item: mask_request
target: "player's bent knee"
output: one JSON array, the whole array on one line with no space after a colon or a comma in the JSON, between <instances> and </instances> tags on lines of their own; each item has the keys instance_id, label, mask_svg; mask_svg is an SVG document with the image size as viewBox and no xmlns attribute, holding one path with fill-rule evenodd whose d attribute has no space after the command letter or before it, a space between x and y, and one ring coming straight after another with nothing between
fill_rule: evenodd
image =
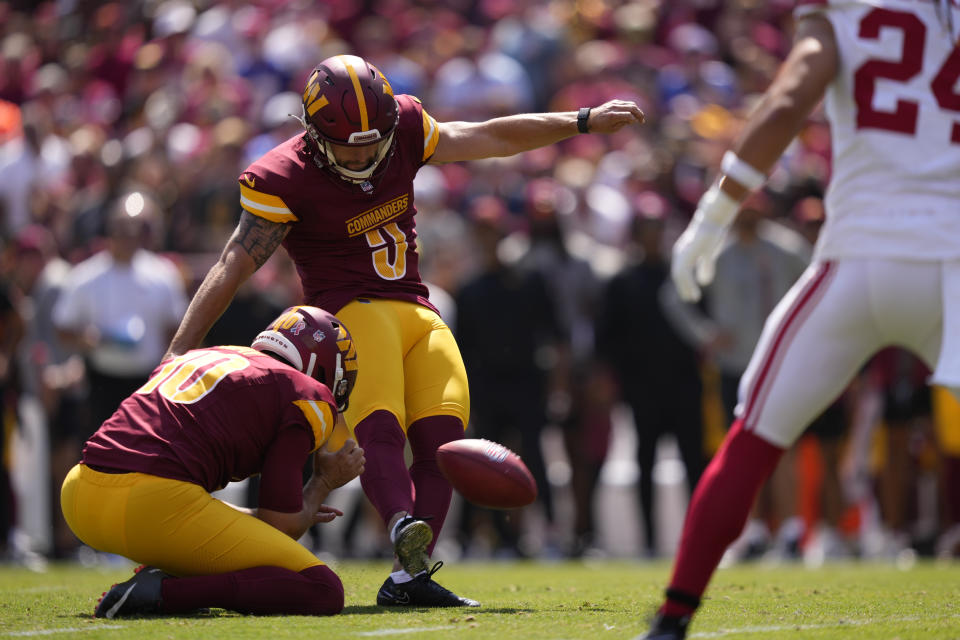
<instances>
[{"instance_id":1,"label":"player's bent knee","mask_svg":"<svg viewBox=\"0 0 960 640\"><path fill-rule=\"evenodd\" d=\"M301 575L309 579L308 588L309 592L307 600L309 604L309 610L302 613L309 615L337 615L344 609L345 596L342 582L335 572L326 565L319 565L300 571Z\"/></svg>"},{"instance_id":2,"label":"player's bent knee","mask_svg":"<svg viewBox=\"0 0 960 640\"><path fill-rule=\"evenodd\" d=\"M386 445L403 447L405 443L405 435L400 425L393 414L384 410L379 410L372 413L357 424L354 429L357 440L362 447L366 447L374 443L378 443Z\"/></svg>"}]
</instances>

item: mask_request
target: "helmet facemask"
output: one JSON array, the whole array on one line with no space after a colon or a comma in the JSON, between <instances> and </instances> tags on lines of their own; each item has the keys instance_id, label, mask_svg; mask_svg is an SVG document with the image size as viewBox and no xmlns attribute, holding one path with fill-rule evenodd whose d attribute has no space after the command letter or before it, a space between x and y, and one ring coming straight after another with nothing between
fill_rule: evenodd
<instances>
[{"instance_id":1,"label":"helmet facemask","mask_svg":"<svg viewBox=\"0 0 960 640\"><path fill-rule=\"evenodd\" d=\"M336 355L336 362L333 379L329 387L333 394L339 410L341 413L347 410L348 404L349 393L351 389L350 381L345 378L345 372L342 365L342 354Z\"/></svg>"},{"instance_id":2,"label":"helmet facemask","mask_svg":"<svg viewBox=\"0 0 960 640\"><path fill-rule=\"evenodd\" d=\"M316 66L307 80L302 97L302 114L300 119L307 133L306 140L313 149L315 163L347 182L360 185L367 193L373 190L372 180L384 171L395 145L395 133L399 120L399 108L391 87L385 76L375 67L360 57L349 55L337 55L326 59ZM357 169L358 161L366 162L366 166Z\"/></svg>"},{"instance_id":3,"label":"helmet facemask","mask_svg":"<svg viewBox=\"0 0 960 640\"><path fill-rule=\"evenodd\" d=\"M396 122L383 137L378 129L351 133L347 141L343 142L324 137L309 119L305 107L301 120L305 128L308 137L319 151L318 159L323 166L329 169L346 181L359 184L369 181L378 171L386 166L385 160L393 152ZM369 165L361 170L352 170L340 164L335 154L335 147L352 147L361 148L368 147L376 145L376 150Z\"/></svg>"}]
</instances>

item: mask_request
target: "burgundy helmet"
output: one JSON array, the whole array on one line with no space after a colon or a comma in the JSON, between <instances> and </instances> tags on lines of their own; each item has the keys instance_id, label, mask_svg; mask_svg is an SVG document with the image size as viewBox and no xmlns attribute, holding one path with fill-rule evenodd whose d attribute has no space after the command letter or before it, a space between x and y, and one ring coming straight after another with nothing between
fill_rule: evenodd
<instances>
[{"instance_id":1,"label":"burgundy helmet","mask_svg":"<svg viewBox=\"0 0 960 640\"><path fill-rule=\"evenodd\" d=\"M394 136L398 121L398 106L389 82L377 68L359 57L350 55L338 55L326 59L314 68L308 79L302 96L303 112L302 120L309 138L319 149L318 161L347 181L358 183L366 182L388 164L384 161L393 152ZM366 168L353 170L339 165L330 144L352 147L376 146L373 160Z\"/></svg>"},{"instance_id":2,"label":"burgundy helmet","mask_svg":"<svg viewBox=\"0 0 960 640\"><path fill-rule=\"evenodd\" d=\"M356 353L350 333L338 318L322 309L311 306L294 306L286 310L255 338L252 348L278 356L295 368L329 387L341 412L347 409L349 396L355 383L358 372Z\"/></svg>"}]
</instances>

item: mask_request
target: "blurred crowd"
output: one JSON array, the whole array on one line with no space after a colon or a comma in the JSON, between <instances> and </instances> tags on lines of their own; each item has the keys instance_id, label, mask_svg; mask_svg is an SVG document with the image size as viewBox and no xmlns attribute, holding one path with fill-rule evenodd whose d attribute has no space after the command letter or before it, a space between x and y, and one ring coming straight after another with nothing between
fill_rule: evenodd
<instances>
[{"instance_id":1,"label":"blurred crowd","mask_svg":"<svg viewBox=\"0 0 960 640\"><path fill-rule=\"evenodd\" d=\"M86 438L159 361L193 290L226 242L240 213L237 175L272 146L299 133L300 93L314 64L337 52L361 55L382 69L397 93L415 94L438 121L473 120L529 111L571 111L615 98L636 100L648 122L602 138L584 135L515 158L422 168L415 183L421 269L433 299L456 334L470 375L473 412L469 435L501 441L521 453L542 488L538 504L522 513L491 514L464 507L451 534L462 552L515 555L603 553L596 497L622 405L636 427L638 548L647 556L663 554L674 542L657 539L655 467L662 435L674 443L691 487L733 414L736 386L767 313L807 264L823 212L820 198L829 173L829 130L821 117L813 118L774 170L765 191L746 205L703 304L696 308L680 303L668 284L669 246L687 221L756 96L767 87L790 43L792 2L745 0L327 0L210 0L0 2L0 394L5 472L0 472L0 549L72 558L78 546L57 513L59 485ZM892 350L871 363L777 471L732 559L775 553L785 557L898 556L911 550L951 555L960 539L960 410L952 399L926 387L923 366ZM253 277L208 336L207 344L246 344L271 318L301 296L296 273L281 251ZM49 513L26 518L22 495L49 493ZM18 541L10 532L47 526L51 534ZM559 434L563 447L545 453L542 444L547 433ZM558 455L568 473L550 473ZM539 540L523 535L537 521Z\"/></svg>"}]
</instances>

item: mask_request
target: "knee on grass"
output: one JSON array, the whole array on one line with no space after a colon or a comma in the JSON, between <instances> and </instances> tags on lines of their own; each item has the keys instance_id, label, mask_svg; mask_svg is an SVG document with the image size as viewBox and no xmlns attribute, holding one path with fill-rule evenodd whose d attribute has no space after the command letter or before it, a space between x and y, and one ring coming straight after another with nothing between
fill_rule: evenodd
<instances>
[{"instance_id":1,"label":"knee on grass","mask_svg":"<svg viewBox=\"0 0 960 640\"><path fill-rule=\"evenodd\" d=\"M300 575L306 578L303 582L301 596L292 602L299 610L290 613L306 615L333 615L338 614L343 610L345 601L343 584L338 576L327 565L319 565L301 571Z\"/></svg>"}]
</instances>

